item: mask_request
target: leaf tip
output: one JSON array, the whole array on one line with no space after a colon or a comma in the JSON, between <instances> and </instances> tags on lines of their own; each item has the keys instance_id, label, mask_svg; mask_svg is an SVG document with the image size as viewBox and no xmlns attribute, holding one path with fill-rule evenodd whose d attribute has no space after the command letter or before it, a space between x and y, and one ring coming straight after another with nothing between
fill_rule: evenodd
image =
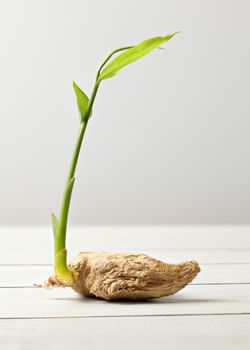
<instances>
[{"instance_id":1,"label":"leaf tip","mask_svg":"<svg viewBox=\"0 0 250 350\"><path fill-rule=\"evenodd\" d=\"M72 85L74 90L78 89L79 88L77 84L76 85L75 81L72 81Z\"/></svg>"},{"instance_id":2,"label":"leaf tip","mask_svg":"<svg viewBox=\"0 0 250 350\"><path fill-rule=\"evenodd\" d=\"M56 240L57 230L58 224L58 220L55 214L52 212L51 215L52 225L54 237Z\"/></svg>"},{"instance_id":3,"label":"leaf tip","mask_svg":"<svg viewBox=\"0 0 250 350\"><path fill-rule=\"evenodd\" d=\"M173 33L172 36L176 36L174 35L181 33L181 31L177 31Z\"/></svg>"}]
</instances>

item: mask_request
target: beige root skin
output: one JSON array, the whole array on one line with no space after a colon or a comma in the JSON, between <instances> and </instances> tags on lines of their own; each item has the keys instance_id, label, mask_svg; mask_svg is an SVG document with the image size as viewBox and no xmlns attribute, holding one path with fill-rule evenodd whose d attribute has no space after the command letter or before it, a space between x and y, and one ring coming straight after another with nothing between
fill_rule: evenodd
<instances>
[{"instance_id":1,"label":"beige root skin","mask_svg":"<svg viewBox=\"0 0 250 350\"><path fill-rule=\"evenodd\" d=\"M72 287L75 291L85 296L95 296L106 300L125 299L143 299L158 298L174 294L183 288L194 279L200 270L199 264L195 261L189 261L179 264L169 264L142 254L110 253L89 253L80 253L70 262L69 267L78 273L78 278L74 283ZM53 275L44 286L48 288L56 285L63 286Z\"/></svg>"}]
</instances>

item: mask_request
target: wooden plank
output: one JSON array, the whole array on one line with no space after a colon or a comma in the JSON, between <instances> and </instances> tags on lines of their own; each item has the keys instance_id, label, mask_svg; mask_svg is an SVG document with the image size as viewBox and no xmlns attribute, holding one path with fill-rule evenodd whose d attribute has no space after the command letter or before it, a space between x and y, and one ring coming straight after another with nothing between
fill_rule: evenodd
<instances>
[{"instance_id":1,"label":"wooden plank","mask_svg":"<svg viewBox=\"0 0 250 350\"><path fill-rule=\"evenodd\" d=\"M213 251L199 251L195 250L183 251L178 250L174 251L156 251L137 249L126 250L120 249L111 249L106 251L113 252L123 252L144 253L161 260L171 263L176 263L188 260L197 260L201 264L250 264L250 251L227 251L223 250ZM49 246L47 251L42 251L28 250L27 248L17 251L2 252L0 256L0 265L4 266L7 265L44 265L53 264L53 248ZM81 251L79 250L69 249L69 260L73 258ZM99 251L105 251L105 249L100 249ZM95 251L89 249L85 251Z\"/></svg>"},{"instance_id":2,"label":"wooden plank","mask_svg":"<svg viewBox=\"0 0 250 350\"><path fill-rule=\"evenodd\" d=\"M90 251L116 251L143 252L164 260L171 262L176 262L191 259L195 259L202 263L250 263L250 227L241 227L149 227L81 227L69 229L70 233L68 241L69 256L72 258L81 250ZM8 228L1 227L0 230L1 243L0 248L0 264L47 264L53 262L53 243L51 231L50 227ZM242 252L239 256L239 250Z\"/></svg>"},{"instance_id":3,"label":"wooden plank","mask_svg":"<svg viewBox=\"0 0 250 350\"><path fill-rule=\"evenodd\" d=\"M148 250L169 249L178 250L179 248L186 249L207 249L211 250L218 249L250 249L250 226L90 226L76 227L72 226L68 228L69 236L69 243L73 248L88 245L87 249L91 250L96 249L109 249L113 247L120 247L121 245L126 249L133 249L137 247ZM50 226L8 227L0 226L0 235L3 239L1 244L0 251L10 248L10 244L18 250L20 241L25 240L35 248L41 244L45 247L52 242L52 230ZM132 236L132 240L128 239Z\"/></svg>"},{"instance_id":4,"label":"wooden plank","mask_svg":"<svg viewBox=\"0 0 250 350\"><path fill-rule=\"evenodd\" d=\"M211 349L216 350L248 350L250 341L250 316L242 316L227 316L215 317L211 316L165 317L160 317L114 318L76 319L49 319L11 320L0 320L0 337L1 349L23 349L27 350L40 349L58 349L65 350L82 348L96 350L103 349L116 350L139 349L150 350L154 349L161 350L170 349L181 350L185 349L200 350L200 349L207 350Z\"/></svg>"},{"instance_id":5,"label":"wooden plank","mask_svg":"<svg viewBox=\"0 0 250 350\"><path fill-rule=\"evenodd\" d=\"M232 285L228 286L218 285L189 285L182 291L176 295L160 299L142 302L107 302L92 298L82 298L70 289L56 288L52 290L45 290L38 288L18 288L16 289L0 288L0 318L41 317L59 317L94 316L115 316L124 315L128 316L139 315L181 315L204 314L217 314L250 313L250 285Z\"/></svg>"},{"instance_id":6,"label":"wooden plank","mask_svg":"<svg viewBox=\"0 0 250 350\"><path fill-rule=\"evenodd\" d=\"M53 251L51 229L46 227L31 228L0 228L1 243L0 248L0 290L0 339L1 349L18 348L33 349L39 347L67 349L73 347L84 347L94 349L106 348L113 349L141 348L145 350L154 348L161 349L168 347L175 349L191 348L196 349L236 349L249 349L250 303L250 253L250 227L112 227L99 227L71 228L68 248L72 258L82 246L85 250L133 251L143 252L163 260L174 262L190 259L194 259L207 264L201 266L202 270L195 282L176 295L158 300L139 302L107 302L100 300L80 297L70 289L43 290L36 288L18 288L31 286L33 282L43 281L52 271L53 266L34 266L34 264L48 264L53 262ZM228 282L232 285L220 285Z\"/></svg>"},{"instance_id":7,"label":"wooden plank","mask_svg":"<svg viewBox=\"0 0 250 350\"><path fill-rule=\"evenodd\" d=\"M214 284L218 283L222 284L224 283L228 284L243 283L250 283L250 264L230 264L226 265L201 265L201 272L194 281L195 284ZM53 266L0 266L0 287L16 287L33 286L34 283L40 283L47 279L53 272Z\"/></svg>"}]
</instances>

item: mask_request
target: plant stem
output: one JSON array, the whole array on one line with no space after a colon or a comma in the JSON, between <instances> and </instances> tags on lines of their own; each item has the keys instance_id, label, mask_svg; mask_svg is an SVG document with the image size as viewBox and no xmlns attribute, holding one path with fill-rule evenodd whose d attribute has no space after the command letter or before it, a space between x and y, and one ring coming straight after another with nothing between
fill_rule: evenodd
<instances>
[{"instance_id":1,"label":"plant stem","mask_svg":"<svg viewBox=\"0 0 250 350\"><path fill-rule=\"evenodd\" d=\"M61 206L60 216L58 221L56 225L56 229L54 235L54 251L55 261L54 261L56 277L62 283L66 285L72 285L74 280L74 272L68 268L67 263L67 252L65 248L66 240L66 235L68 215L70 204L71 196L74 184L75 177L74 177L77 164L82 143L83 138L85 133L89 118L92 108L99 86L100 82L96 82L93 89L91 96L89 100L88 107L85 115L84 122L81 122L80 128L76 142L70 167L66 182L64 193Z\"/></svg>"}]
</instances>

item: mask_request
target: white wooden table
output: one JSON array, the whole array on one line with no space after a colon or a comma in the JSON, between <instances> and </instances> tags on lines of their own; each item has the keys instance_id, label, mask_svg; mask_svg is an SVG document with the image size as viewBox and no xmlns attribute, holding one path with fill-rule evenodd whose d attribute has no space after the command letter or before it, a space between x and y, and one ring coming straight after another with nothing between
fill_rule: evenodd
<instances>
[{"instance_id":1,"label":"white wooden table","mask_svg":"<svg viewBox=\"0 0 250 350\"><path fill-rule=\"evenodd\" d=\"M160 259L170 262L178 262L195 258L200 264L202 271L192 284L174 296L157 300L141 302L107 302L95 299L82 298L70 289L61 289L45 290L33 287L33 283L43 282L53 271L53 258L52 233L50 227L0 227L0 349L33 349L103 349L176 349L218 349L235 350L250 349L250 227L245 226L223 227L161 227L70 227L68 243L70 259L80 251L112 251L143 252Z\"/></svg>"}]
</instances>

